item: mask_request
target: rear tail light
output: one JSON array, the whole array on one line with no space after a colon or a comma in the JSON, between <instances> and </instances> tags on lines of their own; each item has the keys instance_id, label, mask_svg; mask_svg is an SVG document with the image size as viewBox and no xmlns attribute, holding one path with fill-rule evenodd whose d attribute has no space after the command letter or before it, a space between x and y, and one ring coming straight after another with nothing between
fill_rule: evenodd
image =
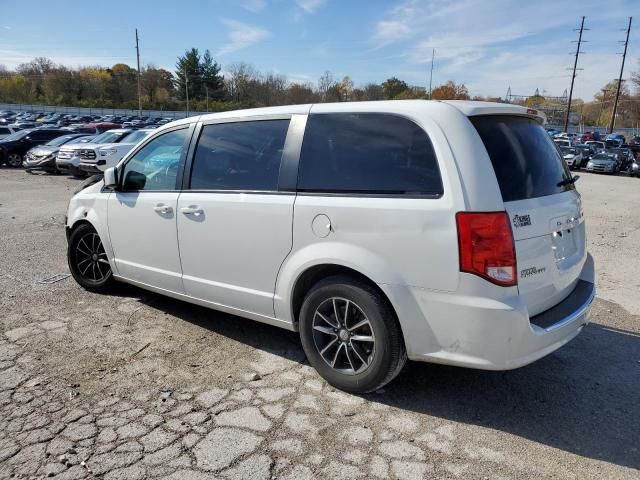
<instances>
[{"instance_id":1,"label":"rear tail light","mask_svg":"<svg viewBox=\"0 0 640 480\"><path fill-rule=\"evenodd\" d=\"M458 235L460 266L460 271L477 275L495 284L502 286L517 286L517 271L514 240L507 212L457 212L456 217Z\"/></svg>"}]
</instances>

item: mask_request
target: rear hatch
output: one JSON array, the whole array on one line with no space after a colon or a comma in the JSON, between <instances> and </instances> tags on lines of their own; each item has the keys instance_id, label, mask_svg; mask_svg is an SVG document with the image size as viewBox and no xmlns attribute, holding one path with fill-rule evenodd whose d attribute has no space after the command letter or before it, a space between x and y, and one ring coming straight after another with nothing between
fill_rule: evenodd
<instances>
[{"instance_id":1,"label":"rear hatch","mask_svg":"<svg viewBox=\"0 0 640 480\"><path fill-rule=\"evenodd\" d=\"M511 115L484 115L470 118L477 130L486 148L494 168L506 210L510 218L516 249L519 294L524 298L530 317L549 309L567 297L575 287L587 256L585 228L580 196L571 180L571 174L558 148L540 124L533 118Z\"/></svg>"}]
</instances>

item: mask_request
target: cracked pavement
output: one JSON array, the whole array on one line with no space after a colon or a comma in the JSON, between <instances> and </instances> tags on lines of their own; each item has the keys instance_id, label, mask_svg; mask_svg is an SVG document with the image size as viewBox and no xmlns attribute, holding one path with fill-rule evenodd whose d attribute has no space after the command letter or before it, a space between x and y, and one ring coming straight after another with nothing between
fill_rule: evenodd
<instances>
[{"instance_id":1,"label":"cracked pavement","mask_svg":"<svg viewBox=\"0 0 640 480\"><path fill-rule=\"evenodd\" d=\"M607 284L594 306L592 322L581 335L559 351L527 367L509 372L486 372L410 362L397 380L376 394L354 396L332 389L306 363L296 334L173 300L125 285L109 296L84 292L69 278L46 285L38 281L67 270L63 222L67 201L78 182L61 176L29 175L21 171L0 168L0 478L204 479L501 478L638 478L640 466L640 332L637 293L621 296L615 285L637 285L638 280L615 276L615 269L604 267ZM639 271L639 220L630 213L640 208L640 180L584 174L581 181L589 227L589 244L597 262L625 262L630 271ZM609 239L611 217L620 220L629 233ZM615 259L608 245L596 244L614 241ZM607 195L606 209L600 198Z\"/></svg>"}]
</instances>

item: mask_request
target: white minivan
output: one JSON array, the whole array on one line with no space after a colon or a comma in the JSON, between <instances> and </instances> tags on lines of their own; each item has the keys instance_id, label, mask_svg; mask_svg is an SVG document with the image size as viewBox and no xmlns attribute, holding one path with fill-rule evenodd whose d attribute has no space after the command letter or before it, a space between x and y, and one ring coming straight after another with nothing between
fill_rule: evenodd
<instances>
[{"instance_id":1,"label":"white minivan","mask_svg":"<svg viewBox=\"0 0 640 480\"><path fill-rule=\"evenodd\" d=\"M491 370L512 369L531 363L571 341L588 322L588 313L595 294L593 261L586 249L584 215L574 179L534 110L507 104L475 102L407 100L290 106L217 113L183 119L160 128L133 149L116 167L105 171L104 180L82 190L71 199L66 223L69 267L78 284L93 291L106 290L115 279L179 299L298 332L309 363L331 384L350 393L378 390L397 375L407 359Z\"/></svg>"}]
</instances>

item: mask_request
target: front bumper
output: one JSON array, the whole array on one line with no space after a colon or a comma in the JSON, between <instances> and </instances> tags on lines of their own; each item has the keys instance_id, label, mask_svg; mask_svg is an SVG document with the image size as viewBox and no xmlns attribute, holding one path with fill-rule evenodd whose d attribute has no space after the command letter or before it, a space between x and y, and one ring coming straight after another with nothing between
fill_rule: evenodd
<instances>
[{"instance_id":1,"label":"front bumper","mask_svg":"<svg viewBox=\"0 0 640 480\"><path fill-rule=\"evenodd\" d=\"M484 280L469 279L464 291L479 292L475 296L432 291L411 287L403 292L401 287L381 286L396 308L403 331L409 359L488 370L510 370L529 364L549 354L567 343L580 333L589 320L590 308L595 296L595 278L593 258L589 255L572 293L560 303L545 312L530 318L526 306L519 295L509 296L498 301L481 294L482 286L475 282ZM401 300L403 304L398 305L397 300Z\"/></svg>"},{"instance_id":2,"label":"front bumper","mask_svg":"<svg viewBox=\"0 0 640 480\"><path fill-rule=\"evenodd\" d=\"M595 164L590 166L588 165L586 168L587 171L603 173L614 173L615 171L615 166L603 165Z\"/></svg>"},{"instance_id":3,"label":"front bumper","mask_svg":"<svg viewBox=\"0 0 640 480\"><path fill-rule=\"evenodd\" d=\"M83 162L81 161L78 168L83 171L85 172L92 173L102 173L102 171L99 167L101 163L103 165L107 162L103 160L93 163L87 162Z\"/></svg>"},{"instance_id":4,"label":"front bumper","mask_svg":"<svg viewBox=\"0 0 640 480\"><path fill-rule=\"evenodd\" d=\"M54 155L53 157L37 158L28 157L23 164L24 168L28 170L41 169L50 169L52 170L56 168L56 159Z\"/></svg>"}]
</instances>

